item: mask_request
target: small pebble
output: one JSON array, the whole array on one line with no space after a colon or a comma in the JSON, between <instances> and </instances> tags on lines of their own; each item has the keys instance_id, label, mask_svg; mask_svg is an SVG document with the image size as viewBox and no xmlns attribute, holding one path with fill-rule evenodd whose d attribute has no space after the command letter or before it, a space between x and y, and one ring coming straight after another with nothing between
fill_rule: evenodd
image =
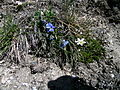
<instances>
[{"instance_id":1,"label":"small pebble","mask_svg":"<svg viewBox=\"0 0 120 90\"><path fill-rule=\"evenodd\" d=\"M32 87L32 90L37 90L37 88L36 87Z\"/></svg>"},{"instance_id":2,"label":"small pebble","mask_svg":"<svg viewBox=\"0 0 120 90\"><path fill-rule=\"evenodd\" d=\"M113 79L115 76L114 74L110 74Z\"/></svg>"},{"instance_id":3,"label":"small pebble","mask_svg":"<svg viewBox=\"0 0 120 90\"><path fill-rule=\"evenodd\" d=\"M73 78L74 76L74 78L78 76L74 75L72 75Z\"/></svg>"},{"instance_id":4,"label":"small pebble","mask_svg":"<svg viewBox=\"0 0 120 90\"><path fill-rule=\"evenodd\" d=\"M22 2L18 1L16 1L16 4L20 5L24 4Z\"/></svg>"},{"instance_id":5,"label":"small pebble","mask_svg":"<svg viewBox=\"0 0 120 90\"><path fill-rule=\"evenodd\" d=\"M28 83L22 83L23 86L27 86L28 87L29 86Z\"/></svg>"}]
</instances>

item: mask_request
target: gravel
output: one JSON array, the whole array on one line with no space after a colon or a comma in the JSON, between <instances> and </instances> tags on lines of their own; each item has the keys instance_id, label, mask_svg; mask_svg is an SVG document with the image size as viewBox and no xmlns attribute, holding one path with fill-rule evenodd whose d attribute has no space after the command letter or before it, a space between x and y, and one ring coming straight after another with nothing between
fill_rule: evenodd
<instances>
[{"instance_id":1,"label":"gravel","mask_svg":"<svg viewBox=\"0 0 120 90\"><path fill-rule=\"evenodd\" d=\"M90 20L95 20L95 22L94 22L96 26L89 28L91 29L93 34L104 41L106 50L106 58L102 60L98 61L93 61L95 62L86 65L86 64L79 62L73 72L69 64L66 64L66 65L62 71L55 63L50 62L50 60L46 58L38 58L31 55L27 55L26 53L26 59L27 59L24 63L19 65L13 64L7 61L7 58L4 58L4 59L0 61L0 90L48 90L47 84L50 80L54 80L61 76L66 75L71 75L77 76L84 79L87 85L98 88L98 90L119 90L120 88L120 24L111 23L113 24L111 24L107 22L109 21L100 15L93 16L91 15L85 15L89 18L93 18ZM17 24L19 21L20 20L25 18L23 17L29 17L35 9L34 8L30 9L33 6L30 6L26 8L29 9L29 10L18 12L16 16L19 20L18 20ZM3 8L5 8L5 5L3 5L1 9L0 7L0 12L1 10L4 15ZM53 1L56 3L58 3L62 2L57 0ZM2 25L2 22L0 22L0 25ZM80 2L83 0L79 0ZM100 0L96 0L96 2L98 1ZM31 12L30 13L30 14L27 13Z\"/></svg>"}]
</instances>

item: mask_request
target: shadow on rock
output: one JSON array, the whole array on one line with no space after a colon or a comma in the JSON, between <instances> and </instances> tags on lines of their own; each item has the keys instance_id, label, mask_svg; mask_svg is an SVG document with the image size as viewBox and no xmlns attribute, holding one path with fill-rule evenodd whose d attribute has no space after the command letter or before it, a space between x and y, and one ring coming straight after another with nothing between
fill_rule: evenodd
<instances>
[{"instance_id":1,"label":"shadow on rock","mask_svg":"<svg viewBox=\"0 0 120 90\"><path fill-rule=\"evenodd\" d=\"M48 82L48 88L51 90L98 90L92 87L87 85L85 81L81 78L77 77L74 77L66 75L64 76L62 76L56 79L57 80L52 80Z\"/></svg>"}]
</instances>

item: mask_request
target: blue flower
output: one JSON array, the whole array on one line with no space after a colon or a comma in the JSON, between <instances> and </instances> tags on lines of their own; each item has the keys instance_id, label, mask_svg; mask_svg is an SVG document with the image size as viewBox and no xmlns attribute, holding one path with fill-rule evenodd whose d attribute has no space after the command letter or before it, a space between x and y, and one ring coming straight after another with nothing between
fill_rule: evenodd
<instances>
[{"instance_id":1,"label":"blue flower","mask_svg":"<svg viewBox=\"0 0 120 90\"><path fill-rule=\"evenodd\" d=\"M55 26L52 25L54 24L48 23L46 25L47 32L55 31L54 30Z\"/></svg>"},{"instance_id":2,"label":"blue flower","mask_svg":"<svg viewBox=\"0 0 120 90\"><path fill-rule=\"evenodd\" d=\"M56 27L52 25L54 24L48 23L46 24L46 28L54 28Z\"/></svg>"},{"instance_id":3,"label":"blue flower","mask_svg":"<svg viewBox=\"0 0 120 90\"><path fill-rule=\"evenodd\" d=\"M60 46L62 48L64 48L68 43L69 45L69 41L65 40L63 40Z\"/></svg>"}]
</instances>

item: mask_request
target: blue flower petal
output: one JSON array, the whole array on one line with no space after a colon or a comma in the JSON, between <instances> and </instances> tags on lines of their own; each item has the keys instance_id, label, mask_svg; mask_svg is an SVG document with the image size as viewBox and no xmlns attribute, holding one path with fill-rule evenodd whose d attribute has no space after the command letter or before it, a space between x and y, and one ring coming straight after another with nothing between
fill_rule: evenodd
<instances>
[{"instance_id":1,"label":"blue flower petal","mask_svg":"<svg viewBox=\"0 0 120 90\"><path fill-rule=\"evenodd\" d=\"M48 23L46 24L46 28L54 28L56 27L52 25L54 24Z\"/></svg>"},{"instance_id":2,"label":"blue flower petal","mask_svg":"<svg viewBox=\"0 0 120 90\"><path fill-rule=\"evenodd\" d=\"M56 27L52 25L51 28L55 28Z\"/></svg>"},{"instance_id":3,"label":"blue flower petal","mask_svg":"<svg viewBox=\"0 0 120 90\"><path fill-rule=\"evenodd\" d=\"M51 28L46 32L50 32L55 31L53 30L55 29Z\"/></svg>"},{"instance_id":4,"label":"blue flower petal","mask_svg":"<svg viewBox=\"0 0 120 90\"><path fill-rule=\"evenodd\" d=\"M46 25L46 28L51 28L50 24L48 22Z\"/></svg>"},{"instance_id":5,"label":"blue flower petal","mask_svg":"<svg viewBox=\"0 0 120 90\"><path fill-rule=\"evenodd\" d=\"M63 40L62 45L61 43L60 47L63 48L68 44L69 44L69 41L67 41Z\"/></svg>"}]
</instances>

